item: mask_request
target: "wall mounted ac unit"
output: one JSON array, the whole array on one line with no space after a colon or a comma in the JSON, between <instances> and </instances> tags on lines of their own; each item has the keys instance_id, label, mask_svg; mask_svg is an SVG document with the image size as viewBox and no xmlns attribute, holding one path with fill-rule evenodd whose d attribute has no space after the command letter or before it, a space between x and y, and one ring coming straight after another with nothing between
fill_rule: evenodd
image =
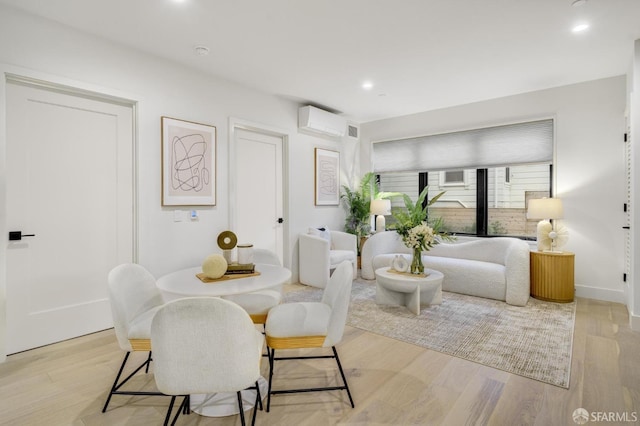
<instances>
[{"instance_id":1,"label":"wall mounted ac unit","mask_svg":"<svg viewBox=\"0 0 640 426\"><path fill-rule=\"evenodd\" d=\"M312 106L307 106L299 108L299 129L321 134L337 137L341 137L345 134L347 123L345 119L337 115Z\"/></svg>"}]
</instances>

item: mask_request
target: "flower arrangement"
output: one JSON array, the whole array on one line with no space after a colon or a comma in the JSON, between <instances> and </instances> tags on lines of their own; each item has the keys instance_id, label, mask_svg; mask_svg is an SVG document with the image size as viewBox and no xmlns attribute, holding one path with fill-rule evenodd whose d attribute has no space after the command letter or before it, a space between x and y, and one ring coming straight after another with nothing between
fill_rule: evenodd
<instances>
[{"instance_id":1,"label":"flower arrangement","mask_svg":"<svg viewBox=\"0 0 640 426\"><path fill-rule=\"evenodd\" d=\"M428 187L425 187L414 204L408 195L403 194L406 210L395 210L392 214L396 222L392 227L401 236L403 241L407 247L413 249L413 257L410 269L413 274L420 274L424 273L424 267L422 261L421 254L423 250L427 251L432 247L440 242L441 239L448 240L453 239L447 234L439 230L442 228L443 222L441 218L429 220L428 213L429 206L436 202L444 193L443 191L425 203L428 193Z\"/></svg>"},{"instance_id":2,"label":"flower arrangement","mask_svg":"<svg viewBox=\"0 0 640 426\"><path fill-rule=\"evenodd\" d=\"M437 243L435 239L434 230L424 222L412 228L408 231L407 235L403 236L403 241L407 247L414 249L429 250L433 245Z\"/></svg>"}]
</instances>

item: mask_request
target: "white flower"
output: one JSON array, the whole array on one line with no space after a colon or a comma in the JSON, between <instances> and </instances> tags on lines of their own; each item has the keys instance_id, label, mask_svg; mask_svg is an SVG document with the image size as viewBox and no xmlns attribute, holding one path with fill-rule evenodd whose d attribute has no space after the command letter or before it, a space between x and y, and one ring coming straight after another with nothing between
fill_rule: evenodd
<instances>
[{"instance_id":1,"label":"white flower","mask_svg":"<svg viewBox=\"0 0 640 426\"><path fill-rule=\"evenodd\" d=\"M407 234L403 239L407 247L415 249L417 248L428 249L433 246L435 240L434 233L433 229L424 222L410 229Z\"/></svg>"}]
</instances>

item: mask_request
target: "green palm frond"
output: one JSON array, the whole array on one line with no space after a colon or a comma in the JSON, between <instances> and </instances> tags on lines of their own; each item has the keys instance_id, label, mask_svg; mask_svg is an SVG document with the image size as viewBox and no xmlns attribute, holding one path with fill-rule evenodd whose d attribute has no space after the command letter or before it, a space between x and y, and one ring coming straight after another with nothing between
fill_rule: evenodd
<instances>
[{"instance_id":1,"label":"green palm frond","mask_svg":"<svg viewBox=\"0 0 640 426\"><path fill-rule=\"evenodd\" d=\"M434 233L438 235L441 239L448 241L454 239L442 231L444 228L444 221L441 217L430 220L428 213L429 207L435 203L445 192L441 192L426 202L429 188L425 187L421 192L415 202L406 194L402 194L405 206L405 209L397 208L393 209L392 214L396 222L391 228L396 230L402 236L408 235L409 230L418 225L425 222L434 229Z\"/></svg>"}]
</instances>

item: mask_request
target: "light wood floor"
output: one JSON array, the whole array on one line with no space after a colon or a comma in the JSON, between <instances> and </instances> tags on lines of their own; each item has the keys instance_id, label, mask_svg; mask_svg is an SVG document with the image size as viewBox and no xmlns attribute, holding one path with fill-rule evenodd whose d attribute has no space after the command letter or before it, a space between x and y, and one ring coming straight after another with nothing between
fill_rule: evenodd
<instances>
[{"instance_id":1,"label":"light wood floor","mask_svg":"<svg viewBox=\"0 0 640 426\"><path fill-rule=\"evenodd\" d=\"M626 308L619 304L583 299L578 299L570 389L566 390L353 328L347 327L344 340L338 347L356 405L355 409L350 408L345 392L331 392L273 396L271 413L258 412L257 425L473 425L573 425L572 412L581 406L591 412L640 413L640 333L630 332ZM162 423L168 402L166 397L114 397L106 414L101 413L105 398L123 356L112 329L11 356L0 367L0 425L156 425ZM276 385L314 386L327 380L335 382L336 376L332 359L311 364L307 361L282 361L276 364ZM239 417L207 418L192 414L178 421L183 425L239 425ZM136 377L136 386L153 388L153 374ZM263 370L266 377L268 364L265 359ZM143 357L139 353L134 359L140 363Z\"/></svg>"}]
</instances>

